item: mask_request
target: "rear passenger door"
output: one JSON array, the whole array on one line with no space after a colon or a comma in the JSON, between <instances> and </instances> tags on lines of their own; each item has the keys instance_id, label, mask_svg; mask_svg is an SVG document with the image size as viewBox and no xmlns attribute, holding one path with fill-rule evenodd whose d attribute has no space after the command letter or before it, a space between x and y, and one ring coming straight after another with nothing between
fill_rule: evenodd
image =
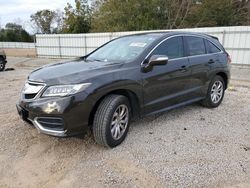
<instances>
[{"instance_id":1,"label":"rear passenger door","mask_svg":"<svg viewBox=\"0 0 250 188\"><path fill-rule=\"evenodd\" d=\"M213 55L207 54L206 43L205 45L206 40L201 37L195 36L185 36L184 38L185 44L187 51L189 63L191 71L192 83L192 88L194 88L194 92L192 93L194 98L199 97L204 97L204 93L206 93L206 89L209 83L209 73L211 64L213 64L216 60Z\"/></svg>"}]
</instances>

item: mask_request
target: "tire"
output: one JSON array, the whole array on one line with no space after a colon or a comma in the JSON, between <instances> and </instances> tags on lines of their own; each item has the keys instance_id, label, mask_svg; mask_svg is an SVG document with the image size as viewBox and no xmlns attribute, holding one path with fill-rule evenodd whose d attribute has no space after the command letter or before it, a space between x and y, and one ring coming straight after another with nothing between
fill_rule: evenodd
<instances>
[{"instance_id":1,"label":"tire","mask_svg":"<svg viewBox=\"0 0 250 188\"><path fill-rule=\"evenodd\" d=\"M129 128L131 113L130 104L127 98L127 97L120 95L109 95L103 99L98 107L94 117L93 126L93 133L95 141L99 144L105 146L110 147L112 148L117 146L123 142L126 137ZM124 114L122 114L122 110L124 110ZM118 135L119 131L120 133L118 137ZM127 112L127 115L123 115L126 114ZM121 117L124 116L123 118Z\"/></svg>"},{"instance_id":2,"label":"tire","mask_svg":"<svg viewBox=\"0 0 250 188\"><path fill-rule=\"evenodd\" d=\"M209 108L214 108L218 107L221 103L224 97L225 89L225 83L224 79L220 76L215 76L210 83L208 89L206 97L202 102L202 105Z\"/></svg>"},{"instance_id":3,"label":"tire","mask_svg":"<svg viewBox=\"0 0 250 188\"><path fill-rule=\"evenodd\" d=\"M3 58L1 56L0 59L0 71L4 71L5 67L5 62Z\"/></svg>"}]
</instances>

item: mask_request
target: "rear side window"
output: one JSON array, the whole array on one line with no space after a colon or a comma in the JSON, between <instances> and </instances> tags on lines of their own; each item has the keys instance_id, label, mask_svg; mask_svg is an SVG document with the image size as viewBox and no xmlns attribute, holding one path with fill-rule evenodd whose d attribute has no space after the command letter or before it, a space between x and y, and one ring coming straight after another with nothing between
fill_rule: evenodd
<instances>
[{"instance_id":1,"label":"rear side window","mask_svg":"<svg viewBox=\"0 0 250 188\"><path fill-rule=\"evenodd\" d=\"M192 56L206 54L206 50L203 38L190 36L187 36L186 38L187 44L189 51L189 55Z\"/></svg>"},{"instance_id":2,"label":"rear side window","mask_svg":"<svg viewBox=\"0 0 250 188\"><path fill-rule=\"evenodd\" d=\"M184 57L184 50L182 37L174 37L165 41L156 48L151 55L164 55L168 56L169 59L179 58Z\"/></svg>"},{"instance_id":3,"label":"rear side window","mask_svg":"<svg viewBox=\"0 0 250 188\"><path fill-rule=\"evenodd\" d=\"M207 40L205 40L206 42L207 53L217 53L221 51L220 49L211 42Z\"/></svg>"}]
</instances>

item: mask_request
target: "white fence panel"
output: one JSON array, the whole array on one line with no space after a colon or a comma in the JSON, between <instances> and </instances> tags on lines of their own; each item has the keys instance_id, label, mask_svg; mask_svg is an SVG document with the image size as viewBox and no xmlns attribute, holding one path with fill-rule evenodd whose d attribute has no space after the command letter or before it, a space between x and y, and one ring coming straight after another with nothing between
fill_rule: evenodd
<instances>
[{"instance_id":1,"label":"white fence panel","mask_svg":"<svg viewBox=\"0 0 250 188\"><path fill-rule=\"evenodd\" d=\"M0 48L24 48L26 49L35 48L35 44L34 43L18 42L0 42Z\"/></svg>"},{"instance_id":2,"label":"white fence panel","mask_svg":"<svg viewBox=\"0 0 250 188\"><path fill-rule=\"evenodd\" d=\"M112 39L122 36L136 33L149 32L151 31L133 31L131 32L124 32L102 33L76 34L64 34L42 35L36 35L36 41L37 53L39 57L48 57L57 58L59 57L64 58L77 57L85 55L89 53L98 47ZM164 31L189 31L205 33L218 37L221 42L232 57L233 63L238 64L246 64L250 65L250 26L239 26L235 27L222 27L200 28L183 29L175 30L158 30L153 32Z\"/></svg>"}]
</instances>

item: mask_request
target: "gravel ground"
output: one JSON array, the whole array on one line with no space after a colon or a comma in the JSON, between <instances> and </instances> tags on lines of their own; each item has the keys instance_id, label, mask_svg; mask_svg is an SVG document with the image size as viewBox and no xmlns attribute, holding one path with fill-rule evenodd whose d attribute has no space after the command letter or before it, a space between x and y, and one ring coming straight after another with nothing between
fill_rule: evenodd
<instances>
[{"instance_id":1,"label":"gravel ground","mask_svg":"<svg viewBox=\"0 0 250 188\"><path fill-rule=\"evenodd\" d=\"M250 187L250 87L246 86L234 85L226 92L224 100L220 107L213 109L206 109L197 104L174 110L152 117L137 120L133 122L127 138L123 144L113 149L104 148L94 143L93 138L89 132L85 137L57 138L39 134L35 128L21 121L16 112L15 105L19 97L20 90L27 76L35 67L59 60L18 58L9 58L9 63L7 67L14 67L15 71L0 72L0 89L1 93L0 104L0 187L158 187Z\"/></svg>"}]
</instances>

